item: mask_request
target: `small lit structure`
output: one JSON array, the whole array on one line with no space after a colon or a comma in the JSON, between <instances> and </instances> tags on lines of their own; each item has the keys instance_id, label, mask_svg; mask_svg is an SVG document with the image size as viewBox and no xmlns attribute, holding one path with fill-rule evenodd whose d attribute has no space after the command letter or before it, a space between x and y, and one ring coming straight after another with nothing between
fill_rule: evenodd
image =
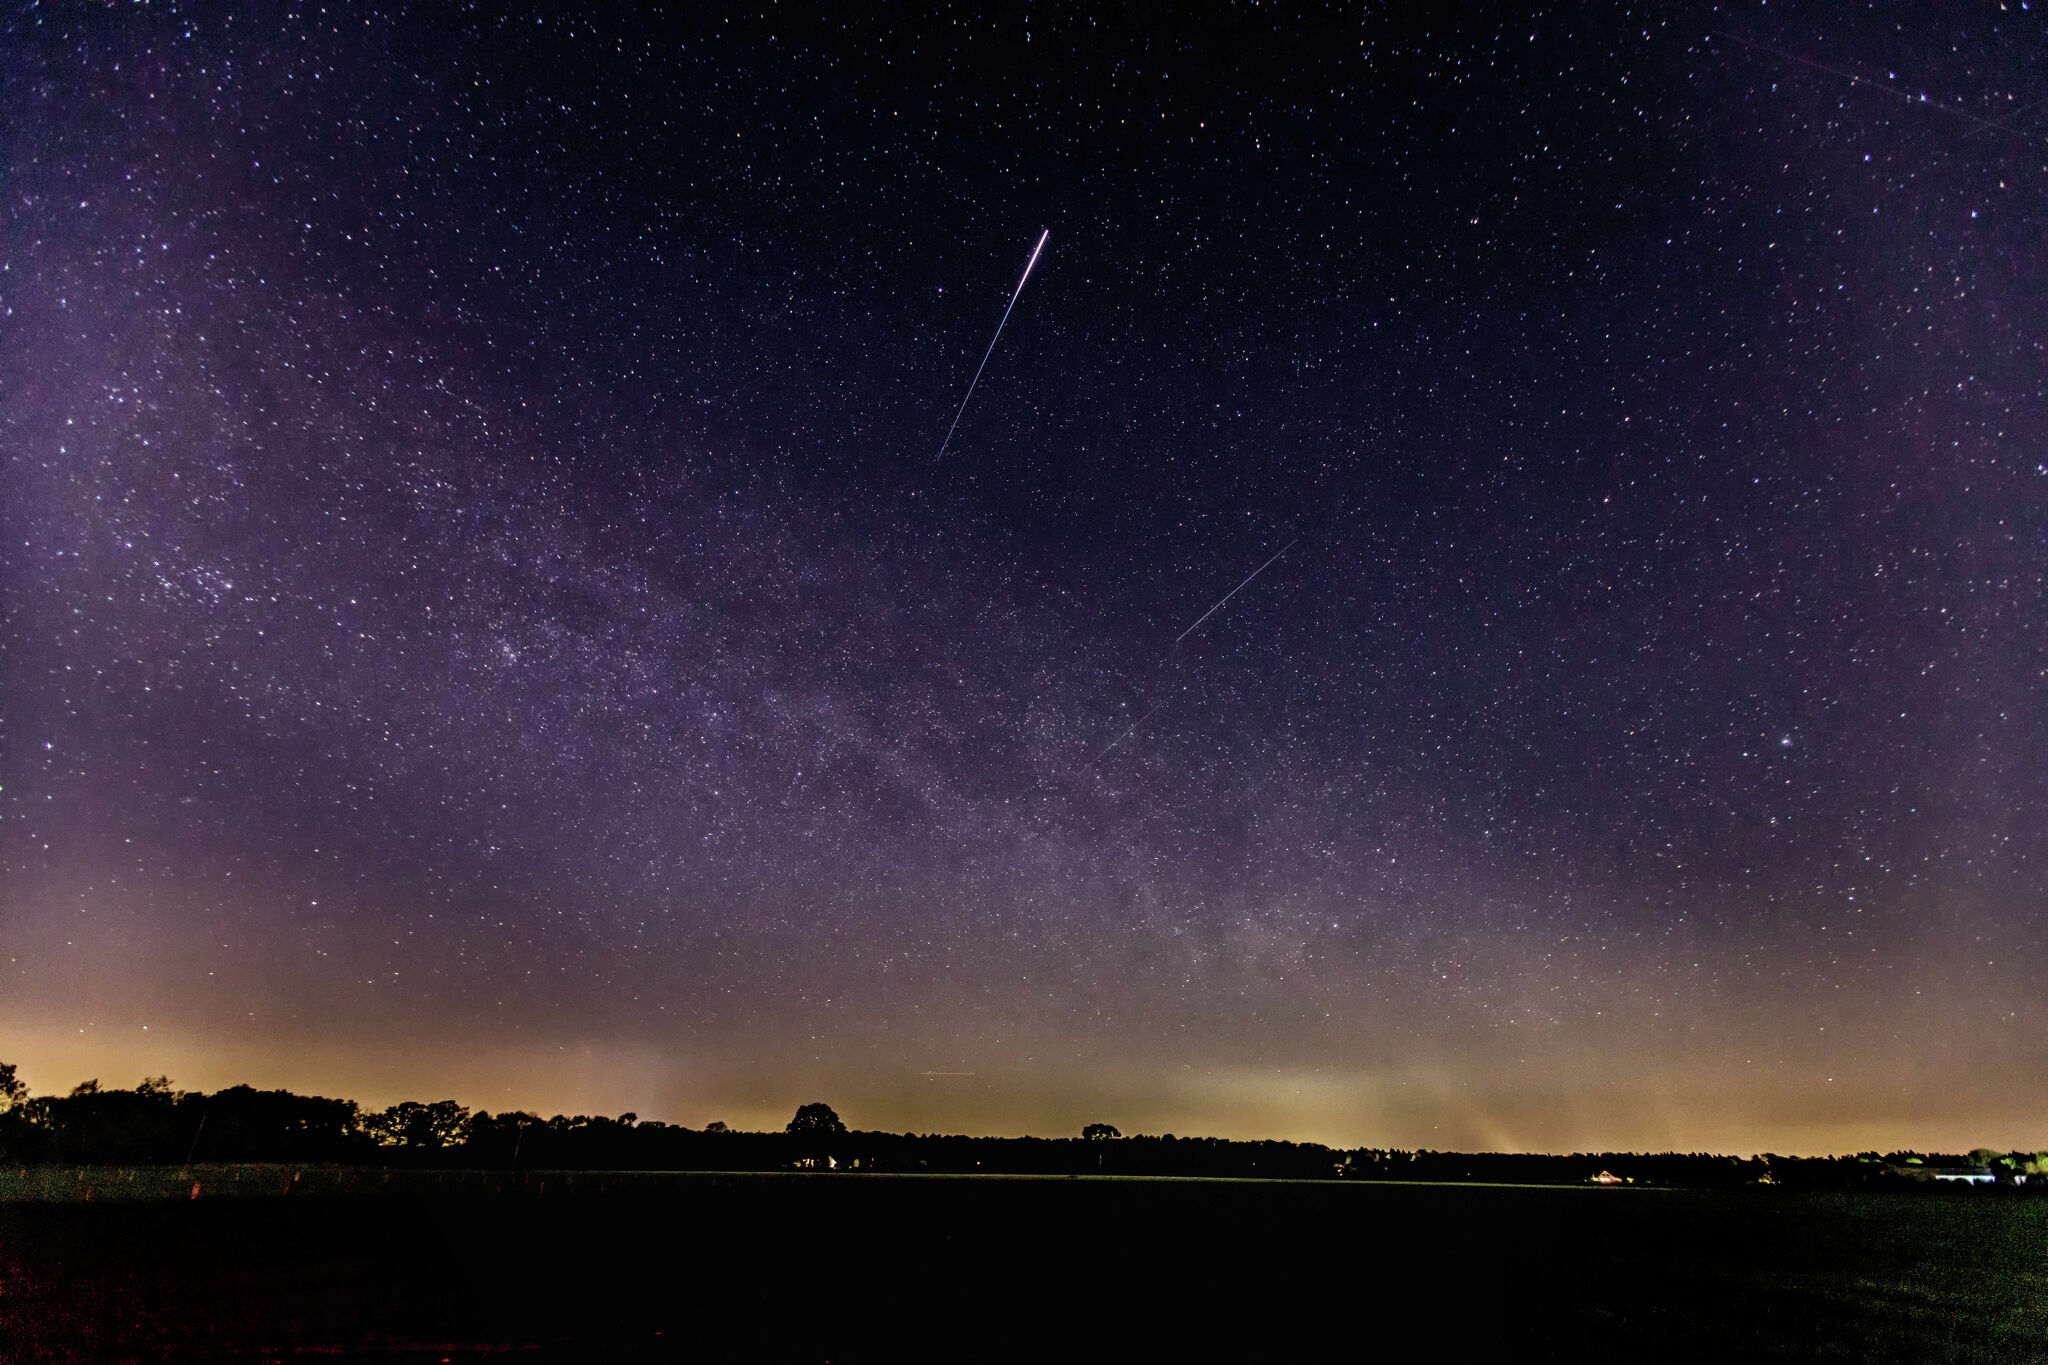
<instances>
[{"instance_id":1,"label":"small lit structure","mask_svg":"<svg viewBox=\"0 0 2048 1365\"><path fill-rule=\"evenodd\" d=\"M1927 1177L1938 1183L1995 1184L1995 1176L1989 1167L1979 1166L1929 1168Z\"/></svg>"},{"instance_id":2,"label":"small lit structure","mask_svg":"<svg viewBox=\"0 0 2048 1365\"><path fill-rule=\"evenodd\" d=\"M1626 1178L1618 1176L1604 1169L1588 1178L1588 1183L1599 1185L1617 1185L1631 1182Z\"/></svg>"}]
</instances>

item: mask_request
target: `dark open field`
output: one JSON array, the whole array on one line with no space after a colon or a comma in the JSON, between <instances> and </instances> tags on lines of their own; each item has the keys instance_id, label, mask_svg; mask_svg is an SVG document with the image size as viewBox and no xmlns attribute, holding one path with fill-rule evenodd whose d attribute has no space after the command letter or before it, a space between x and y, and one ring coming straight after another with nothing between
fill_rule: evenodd
<instances>
[{"instance_id":1,"label":"dark open field","mask_svg":"<svg viewBox=\"0 0 2048 1365\"><path fill-rule=\"evenodd\" d=\"M310 1173L284 1198L285 1171L209 1172L252 1198L123 1199L120 1177L101 1178L90 1203L39 1198L12 1172L0 1208L0 1356L10 1361L379 1359L793 1360L1271 1358L1953 1361L2048 1360L2048 1201L1981 1192L1854 1194L1170 1180L534 1173L501 1188L503 1177ZM79 1181L71 1172L39 1188L53 1196ZM169 1190L174 1172L143 1182Z\"/></svg>"}]
</instances>

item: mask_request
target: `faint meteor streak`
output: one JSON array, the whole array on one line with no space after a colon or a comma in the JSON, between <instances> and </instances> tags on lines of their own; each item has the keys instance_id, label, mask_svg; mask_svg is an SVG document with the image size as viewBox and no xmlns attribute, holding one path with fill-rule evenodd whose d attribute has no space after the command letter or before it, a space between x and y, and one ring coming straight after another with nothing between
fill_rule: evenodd
<instances>
[{"instance_id":1,"label":"faint meteor streak","mask_svg":"<svg viewBox=\"0 0 2048 1365\"><path fill-rule=\"evenodd\" d=\"M1165 698L1154 705L1092 757L1084 767L1091 767L1120 745L1167 703Z\"/></svg>"},{"instance_id":2,"label":"faint meteor streak","mask_svg":"<svg viewBox=\"0 0 2048 1365\"><path fill-rule=\"evenodd\" d=\"M993 353L1004 326L1049 236L1049 229L1043 231L986 351L934 460L942 460L980 377Z\"/></svg>"},{"instance_id":3,"label":"faint meteor streak","mask_svg":"<svg viewBox=\"0 0 2048 1365\"><path fill-rule=\"evenodd\" d=\"M1202 616L1175 638L1172 647L1176 647L1188 636L1219 611L1233 598L1298 542L1298 537L1290 541L1208 609ZM1083 769L1091 768L1124 743L1170 700L1170 696L1155 703L1087 761Z\"/></svg>"},{"instance_id":4,"label":"faint meteor streak","mask_svg":"<svg viewBox=\"0 0 2048 1365\"><path fill-rule=\"evenodd\" d=\"M1931 107L1979 125L1977 131L2004 131L2024 135L2023 131L2009 126L2007 121L2033 105L2012 111L1997 119L1987 119L1955 105L1932 100L1924 93L1916 94L1889 82L1875 79L1764 44L1731 32L1715 30L1715 36L1720 36L1755 51L1847 80L1853 84L1896 96L1909 103Z\"/></svg>"},{"instance_id":5,"label":"faint meteor streak","mask_svg":"<svg viewBox=\"0 0 2048 1365\"><path fill-rule=\"evenodd\" d=\"M1178 636L1173 641L1176 646L1224 606L1227 602L1268 568L1297 543L1298 539L1291 540L1270 558L1262 564Z\"/></svg>"}]
</instances>

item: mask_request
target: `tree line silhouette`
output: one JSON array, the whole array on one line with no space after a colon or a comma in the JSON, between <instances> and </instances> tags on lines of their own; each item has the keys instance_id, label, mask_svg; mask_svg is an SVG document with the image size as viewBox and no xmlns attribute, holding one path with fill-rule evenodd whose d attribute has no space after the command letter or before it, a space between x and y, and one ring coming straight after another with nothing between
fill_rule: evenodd
<instances>
[{"instance_id":1,"label":"tree line silhouette","mask_svg":"<svg viewBox=\"0 0 2048 1365\"><path fill-rule=\"evenodd\" d=\"M1698 1187L1765 1184L1834 1189L1891 1186L1938 1168L1984 1168L2001 1183L2048 1193L2048 1153L1977 1151L1969 1154L1867 1153L1837 1157L1731 1156L1702 1153L1511 1154L1333 1148L1321 1144L1121 1133L1109 1123L1091 1123L1076 1138L986 1137L849 1130L828 1104L805 1104L781 1132L737 1132L718 1122L697 1129L639 1118L473 1111L453 1100L401 1103L373 1113L348 1100L237 1086L210 1093L178 1091L162 1076L121 1091L87 1081L65 1096L28 1096L11 1065L0 1064L0 1161L8 1164L171 1165L283 1162L503 1170L795 1170L915 1173L1157 1176L1577 1184L1602 1176L1610 1183Z\"/></svg>"}]
</instances>

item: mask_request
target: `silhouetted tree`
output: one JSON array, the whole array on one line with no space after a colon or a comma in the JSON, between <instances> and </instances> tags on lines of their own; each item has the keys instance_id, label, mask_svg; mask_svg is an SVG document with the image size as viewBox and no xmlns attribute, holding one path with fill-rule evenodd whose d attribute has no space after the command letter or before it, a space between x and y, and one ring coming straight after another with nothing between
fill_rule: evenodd
<instances>
[{"instance_id":1,"label":"silhouetted tree","mask_svg":"<svg viewBox=\"0 0 2048 1365\"><path fill-rule=\"evenodd\" d=\"M454 1145L464 1137L470 1118L470 1111L452 1099L427 1104L407 1100L365 1120L363 1125L381 1144L419 1150L437 1150Z\"/></svg>"},{"instance_id":2,"label":"silhouetted tree","mask_svg":"<svg viewBox=\"0 0 2048 1365\"><path fill-rule=\"evenodd\" d=\"M15 1064L0 1063L0 1160L12 1161L28 1159L33 1156L32 1135L23 1107L27 1100L27 1086L18 1079Z\"/></svg>"},{"instance_id":3,"label":"silhouetted tree","mask_svg":"<svg viewBox=\"0 0 2048 1365\"><path fill-rule=\"evenodd\" d=\"M809 1103L800 1107L786 1127L786 1133L793 1139L797 1155L807 1163L812 1162L828 1167L833 1164L831 1149L833 1144L846 1136L847 1130L835 1111L825 1103Z\"/></svg>"},{"instance_id":4,"label":"silhouetted tree","mask_svg":"<svg viewBox=\"0 0 2048 1365\"><path fill-rule=\"evenodd\" d=\"M1105 1140L1121 1138L1122 1134L1115 1126L1105 1123L1089 1123L1082 1130L1081 1135L1084 1140Z\"/></svg>"},{"instance_id":5,"label":"silhouetted tree","mask_svg":"<svg viewBox=\"0 0 2048 1365\"><path fill-rule=\"evenodd\" d=\"M151 1162L173 1160L181 1155L177 1135L182 1127L168 1082L159 1078L133 1090L103 1089L96 1080L81 1083L66 1097L45 1096L26 1101L20 1116L34 1130L46 1159L85 1162Z\"/></svg>"},{"instance_id":6,"label":"silhouetted tree","mask_svg":"<svg viewBox=\"0 0 2048 1365\"><path fill-rule=\"evenodd\" d=\"M366 1131L354 1101L299 1095L284 1090L262 1091L240 1084L209 1095L185 1096L179 1107L194 1116L184 1151L201 1161L248 1161L289 1160L337 1161L370 1156L374 1140Z\"/></svg>"},{"instance_id":7,"label":"silhouetted tree","mask_svg":"<svg viewBox=\"0 0 2048 1365\"><path fill-rule=\"evenodd\" d=\"M834 1110L825 1103L809 1103L800 1106L786 1128L788 1134L808 1138L828 1138L844 1136L848 1130Z\"/></svg>"}]
</instances>

